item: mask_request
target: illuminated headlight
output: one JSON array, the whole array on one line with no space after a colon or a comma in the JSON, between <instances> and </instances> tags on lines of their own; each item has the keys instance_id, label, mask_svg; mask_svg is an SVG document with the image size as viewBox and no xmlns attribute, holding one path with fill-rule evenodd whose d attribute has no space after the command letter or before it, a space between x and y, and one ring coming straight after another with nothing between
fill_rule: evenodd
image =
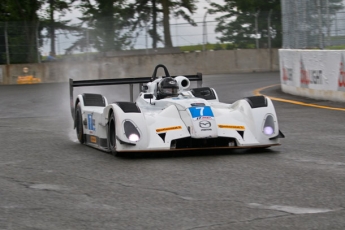
<instances>
[{"instance_id":1,"label":"illuminated headlight","mask_svg":"<svg viewBox=\"0 0 345 230\"><path fill-rule=\"evenodd\" d=\"M272 135L274 133L274 129L272 127L268 126L266 127L264 127L264 133L267 135Z\"/></svg>"},{"instance_id":2,"label":"illuminated headlight","mask_svg":"<svg viewBox=\"0 0 345 230\"><path fill-rule=\"evenodd\" d=\"M134 142L136 142L140 140L140 134L138 130L134 124L130 121L126 120L123 125L124 127L125 134L129 141Z\"/></svg>"},{"instance_id":3,"label":"illuminated headlight","mask_svg":"<svg viewBox=\"0 0 345 230\"><path fill-rule=\"evenodd\" d=\"M264 134L269 136L273 134L274 134L275 130L275 123L272 115L268 115L265 119L263 128L263 132Z\"/></svg>"},{"instance_id":4,"label":"illuminated headlight","mask_svg":"<svg viewBox=\"0 0 345 230\"><path fill-rule=\"evenodd\" d=\"M137 134L130 134L128 137L129 140L133 142L135 142L139 141L140 138L139 137Z\"/></svg>"}]
</instances>

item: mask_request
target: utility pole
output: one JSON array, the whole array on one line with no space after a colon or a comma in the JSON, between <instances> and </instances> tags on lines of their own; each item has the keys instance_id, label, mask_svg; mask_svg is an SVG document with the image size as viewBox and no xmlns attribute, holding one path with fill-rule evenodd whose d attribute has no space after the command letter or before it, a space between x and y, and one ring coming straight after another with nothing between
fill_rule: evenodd
<instances>
[{"instance_id":1,"label":"utility pole","mask_svg":"<svg viewBox=\"0 0 345 230\"><path fill-rule=\"evenodd\" d=\"M51 42L50 51L52 56L54 57L56 56L55 41L55 27L54 22L55 24L54 15L54 8L55 0L49 0L50 8L50 36Z\"/></svg>"},{"instance_id":2,"label":"utility pole","mask_svg":"<svg viewBox=\"0 0 345 230\"><path fill-rule=\"evenodd\" d=\"M148 55L148 27L146 19L145 20L145 47L146 55Z\"/></svg>"},{"instance_id":3,"label":"utility pole","mask_svg":"<svg viewBox=\"0 0 345 230\"><path fill-rule=\"evenodd\" d=\"M329 0L326 0L326 6L327 22L327 46L328 46L332 45L330 43L331 38L330 40L330 27L331 27L330 23L330 19L329 4Z\"/></svg>"},{"instance_id":4,"label":"utility pole","mask_svg":"<svg viewBox=\"0 0 345 230\"><path fill-rule=\"evenodd\" d=\"M39 21L37 21L36 32L36 45L37 55L37 59L38 63L41 63L41 59L39 47L39 35L38 37L39 31Z\"/></svg>"},{"instance_id":5,"label":"utility pole","mask_svg":"<svg viewBox=\"0 0 345 230\"><path fill-rule=\"evenodd\" d=\"M152 37L153 35L152 39L153 38L152 44L152 48L155 49L157 48L157 20L156 2L156 1L157 0L152 0L152 6L153 22L153 32Z\"/></svg>"},{"instance_id":6,"label":"utility pole","mask_svg":"<svg viewBox=\"0 0 345 230\"><path fill-rule=\"evenodd\" d=\"M90 42L89 37L89 29L87 26L86 31L86 48L87 56L87 60L89 60L89 54L90 52L89 47L89 42L90 44L89 40Z\"/></svg>"},{"instance_id":7,"label":"utility pole","mask_svg":"<svg viewBox=\"0 0 345 230\"><path fill-rule=\"evenodd\" d=\"M322 25L322 19L321 8L321 4L320 0L317 0L317 4L318 16L318 27L319 35L318 33L319 37L319 48L321 49L325 48L323 46L323 40Z\"/></svg>"},{"instance_id":8,"label":"utility pole","mask_svg":"<svg viewBox=\"0 0 345 230\"><path fill-rule=\"evenodd\" d=\"M271 49L271 19L272 9L270 9L268 17L268 36L267 34L268 38L268 48Z\"/></svg>"},{"instance_id":9,"label":"utility pole","mask_svg":"<svg viewBox=\"0 0 345 230\"><path fill-rule=\"evenodd\" d=\"M206 19L208 11L207 7L206 9L205 7L206 11L203 18L203 51L207 50L206 49L206 45L208 41L206 40L208 40L207 37L207 24Z\"/></svg>"},{"instance_id":10,"label":"utility pole","mask_svg":"<svg viewBox=\"0 0 345 230\"><path fill-rule=\"evenodd\" d=\"M258 30L258 17L260 10L258 10L255 14L255 34L256 44L256 48L259 49Z\"/></svg>"},{"instance_id":11,"label":"utility pole","mask_svg":"<svg viewBox=\"0 0 345 230\"><path fill-rule=\"evenodd\" d=\"M4 30L5 39L6 55L6 64L9 65L10 63L9 51L8 38L7 30L8 26L8 22L6 21L5 21L5 32Z\"/></svg>"}]
</instances>

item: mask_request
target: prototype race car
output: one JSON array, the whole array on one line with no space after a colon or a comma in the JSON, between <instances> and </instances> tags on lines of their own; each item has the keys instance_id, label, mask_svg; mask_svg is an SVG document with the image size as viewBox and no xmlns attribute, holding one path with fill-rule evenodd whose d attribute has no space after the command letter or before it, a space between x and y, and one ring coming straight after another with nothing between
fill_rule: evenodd
<instances>
[{"instance_id":1,"label":"prototype race car","mask_svg":"<svg viewBox=\"0 0 345 230\"><path fill-rule=\"evenodd\" d=\"M179 76L171 76L165 66L160 64L155 67L152 77L90 80L70 81L70 91L71 109L74 125L79 142L115 154L122 152L186 150L212 148L265 148L280 145L279 139L285 137L279 129L278 122L274 106L269 98L264 96L254 96L245 98L229 104L219 102L216 91L209 87L201 87L202 79L202 74ZM141 91L134 103L132 95L131 101L125 102L121 101L109 103L103 95L86 93L78 95L74 102L73 95L73 87L108 85L115 85L117 84L129 84L131 95L133 94L133 84L141 84ZM165 76L157 77L157 68L163 68ZM190 88L192 81L197 81L198 88Z\"/></svg>"}]
</instances>

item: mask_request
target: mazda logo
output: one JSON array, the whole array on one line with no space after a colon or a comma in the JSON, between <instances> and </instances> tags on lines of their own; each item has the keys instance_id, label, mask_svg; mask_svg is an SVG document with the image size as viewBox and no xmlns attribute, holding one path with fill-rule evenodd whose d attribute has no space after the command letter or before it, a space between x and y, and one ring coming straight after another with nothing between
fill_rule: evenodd
<instances>
[{"instance_id":1,"label":"mazda logo","mask_svg":"<svg viewBox=\"0 0 345 230\"><path fill-rule=\"evenodd\" d=\"M199 124L200 128L207 128L211 127L211 123L208 121L200 121Z\"/></svg>"}]
</instances>

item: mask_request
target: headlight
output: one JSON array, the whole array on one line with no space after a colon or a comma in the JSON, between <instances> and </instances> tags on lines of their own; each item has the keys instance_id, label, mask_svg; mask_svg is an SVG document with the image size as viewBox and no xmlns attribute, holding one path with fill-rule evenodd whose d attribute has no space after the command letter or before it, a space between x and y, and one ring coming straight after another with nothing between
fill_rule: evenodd
<instances>
[{"instance_id":1,"label":"headlight","mask_svg":"<svg viewBox=\"0 0 345 230\"><path fill-rule=\"evenodd\" d=\"M267 115L264 122L263 131L264 134L269 136L275 133L275 123L272 115Z\"/></svg>"},{"instance_id":2,"label":"headlight","mask_svg":"<svg viewBox=\"0 0 345 230\"><path fill-rule=\"evenodd\" d=\"M138 130L134 124L130 121L126 120L123 125L124 127L125 134L129 141L136 142L140 140L140 134Z\"/></svg>"},{"instance_id":3,"label":"headlight","mask_svg":"<svg viewBox=\"0 0 345 230\"><path fill-rule=\"evenodd\" d=\"M264 133L267 135L272 135L274 133L274 129L272 127L268 126L264 128Z\"/></svg>"},{"instance_id":4,"label":"headlight","mask_svg":"<svg viewBox=\"0 0 345 230\"><path fill-rule=\"evenodd\" d=\"M133 142L135 142L139 141L140 137L136 134L130 134L128 137L129 140Z\"/></svg>"}]
</instances>

